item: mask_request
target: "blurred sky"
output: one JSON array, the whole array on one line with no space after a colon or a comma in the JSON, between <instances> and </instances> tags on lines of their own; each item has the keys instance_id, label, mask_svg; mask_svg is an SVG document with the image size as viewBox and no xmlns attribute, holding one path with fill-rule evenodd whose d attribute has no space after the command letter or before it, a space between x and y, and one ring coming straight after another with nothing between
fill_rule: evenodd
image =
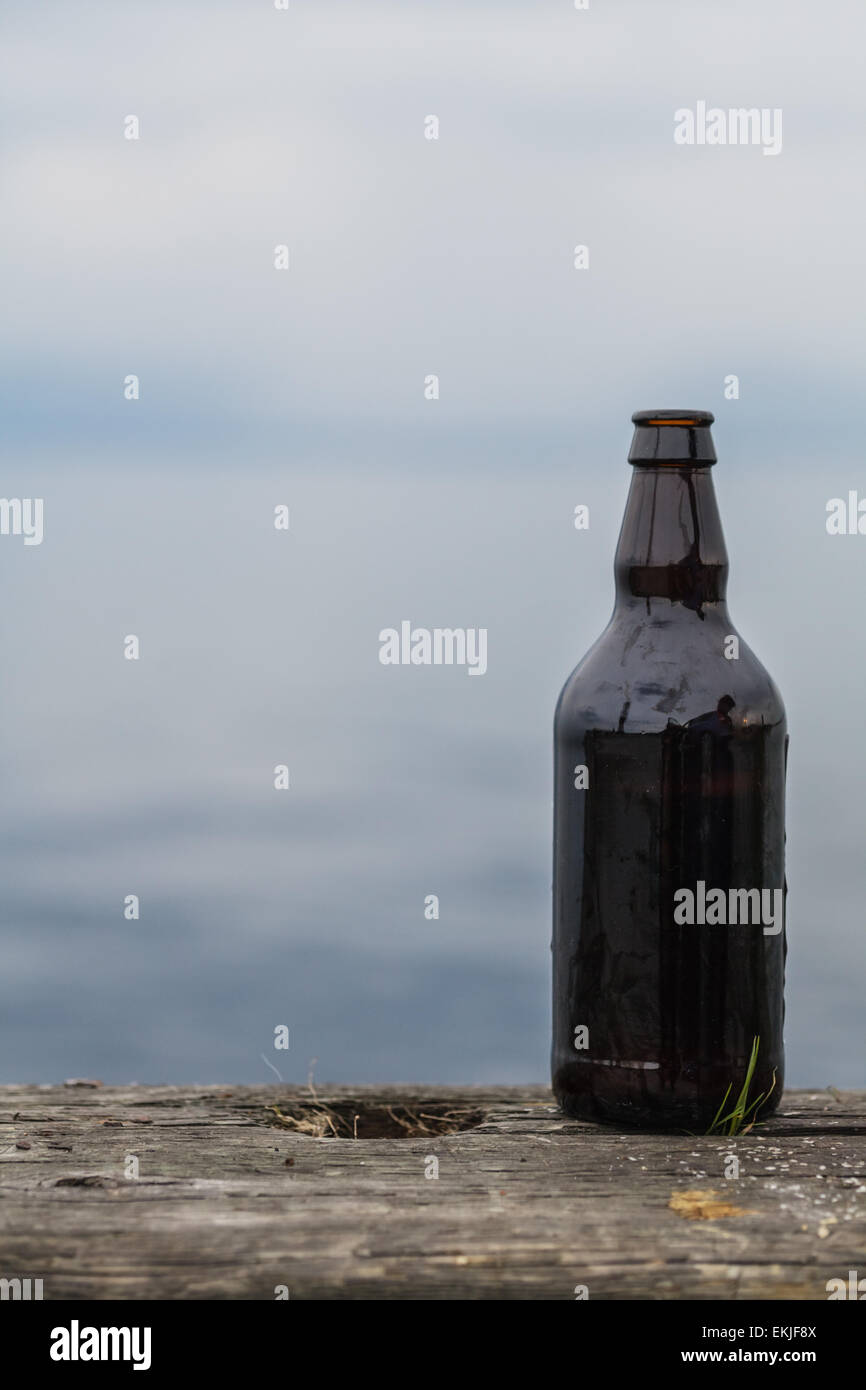
<instances>
[{"instance_id":1,"label":"blurred sky","mask_svg":"<svg viewBox=\"0 0 866 1390\"><path fill-rule=\"evenodd\" d=\"M551 721L559 686L610 616L614 547L628 484L629 415L637 408L689 406L715 410L716 484L731 559L730 612L781 688L789 711L788 1081L793 1085L864 1085L863 750L858 721L866 669L859 632L866 538L826 535L826 501L866 485L859 415L863 369L862 9L852 3L671 4L471 3L254 3L6 3L0 56L3 495L45 498L44 544L0 537L2 967L0 971L0 1082L96 1075L107 1081L273 1080L262 1053L289 1079L364 1081L525 1081L546 1078L549 1025ZM378 631L408 618L418 625L488 628L488 673L380 666ZM783 109L783 152L674 145L674 110L697 103ZM291 792L273 792L272 767L290 764ZM289 535L273 531L274 504L291 506ZM123 920L125 894L141 894L141 921ZM122 638L140 635L141 661L123 661ZM590 531L572 529L576 503L591 505ZM291 270L273 270L273 246L290 245ZM288 1054L270 1046L278 1023L292 1029ZM572 268L574 244L590 246L590 270ZM124 401L123 378L140 376L141 400ZM424 400L426 374L440 375L441 399ZM141 140L122 138L128 114L141 118ZM441 896L439 921L423 918L428 893ZM740 399L723 398L727 374L739 375ZM440 118L439 141L423 138L428 114Z\"/></svg>"}]
</instances>

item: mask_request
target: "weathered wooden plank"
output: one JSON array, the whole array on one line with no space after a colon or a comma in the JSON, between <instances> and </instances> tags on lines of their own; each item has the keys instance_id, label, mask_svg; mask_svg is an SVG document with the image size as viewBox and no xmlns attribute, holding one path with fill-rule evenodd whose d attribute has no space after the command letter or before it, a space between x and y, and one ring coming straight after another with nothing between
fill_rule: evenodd
<instances>
[{"instance_id":1,"label":"weathered wooden plank","mask_svg":"<svg viewBox=\"0 0 866 1390\"><path fill-rule=\"evenodd\" d=\"M0 1092L0 1277L43 1278L45 1298L274 1298L276 1286L286 1285L292 1298L574 1298L575 1285L587 1285L591 1298L826 1298L826 1280L866 1266L866 1092L787 1092L780 1116L739 1139L627 1133L566 1120L544 1088L328 1088L317 1093L290 1087L93 1087L6 1086ZM476 1122L470 1130L402 1138L320 1138L285 1127L328 1106L344 1122L404 1124L407 1112L420 1112L432 1126L445 1110L463 1110ZM739 1177L728 1176L732 1154L740 1163ZM139 1177L125 1176L136 1158Z\"/></svg>"}]
</instances>

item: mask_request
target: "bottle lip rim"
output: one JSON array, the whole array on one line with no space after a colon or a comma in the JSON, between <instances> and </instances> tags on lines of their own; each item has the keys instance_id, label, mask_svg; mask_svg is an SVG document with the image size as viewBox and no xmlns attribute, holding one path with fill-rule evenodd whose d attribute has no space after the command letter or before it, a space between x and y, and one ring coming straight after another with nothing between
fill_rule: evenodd
<instances>
[{"instance_id":1,"label":"bottle lip rim","mask_svg":"<svg viewBox=\"0 0 866 1390\"><path fill-rule=\"evenodd\" d=\"M657 410L641 410L632 414L631 419L635 425L643 425L653 427L671 426L678 427L706 427L713 424L715 418L712 412L704 410L689 410L675 409L667 410L659 409Z\"/></svg>"},{"instance_id":2,"label":"bottle lip rim","mask_svg":"<svg viewBox=\"0 0 866 1390\"><path fill-rule=\"evenodd\" d=\"M628 457L630 463L694 466L715 463L716 455L710 425L715 418L710 411L673 410L669 411L637 411L632 417L635 429Z\"/></svg>"}]
</instances>

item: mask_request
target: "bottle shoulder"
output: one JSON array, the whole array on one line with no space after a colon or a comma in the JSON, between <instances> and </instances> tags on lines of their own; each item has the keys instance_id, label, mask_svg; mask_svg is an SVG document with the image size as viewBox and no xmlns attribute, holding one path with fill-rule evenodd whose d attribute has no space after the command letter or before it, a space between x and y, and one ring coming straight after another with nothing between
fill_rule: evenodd
<instances>
[{"instance_id":1,"label":"bottle shoulder","mask_svg":"<svg viewBox=\"0 0 866 1390\"><path fill-rule=\"evenodd\" d=\"M780 692L764 666L735 628L726 609L705 609L702 616L686 611L661 610L648 615L634 610L614 614L606 628L565 682L556 707L555 726L559 737L590 728L636 731L656 731L670 724L697 721L721 709L739 725L785 725L785 710Z\"/></svg>"}]
</instances>

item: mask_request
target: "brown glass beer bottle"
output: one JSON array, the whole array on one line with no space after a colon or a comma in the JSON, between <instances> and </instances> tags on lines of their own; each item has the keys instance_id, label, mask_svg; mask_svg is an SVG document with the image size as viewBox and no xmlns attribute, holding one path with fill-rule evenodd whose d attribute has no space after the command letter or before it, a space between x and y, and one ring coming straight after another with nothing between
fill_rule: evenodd
<instances>
[{"instance_id":1,"label":"brown glass beer bottle","mask_svg":"<svg viewBox=\"0 0 866 1390\"><path fill-rule=\"evenodd\" d=\"M732 1109L757 1048L748 1101L770 1093L756 1114L760 1120L775 1108L782 1092L785 940L784 802L787 737L783 700L769 675L734 628L726 606L727 555L713 487L712 413L701 411L643 411L632 416L636 429L628 459L634 470L615 559L616 600L611 622L563 686L555 718L553 994L552 1088L569 1115L647 1127L704 1131L715 1118L730 1085L727 1110Z\"/></svg>"}]
</instances>

